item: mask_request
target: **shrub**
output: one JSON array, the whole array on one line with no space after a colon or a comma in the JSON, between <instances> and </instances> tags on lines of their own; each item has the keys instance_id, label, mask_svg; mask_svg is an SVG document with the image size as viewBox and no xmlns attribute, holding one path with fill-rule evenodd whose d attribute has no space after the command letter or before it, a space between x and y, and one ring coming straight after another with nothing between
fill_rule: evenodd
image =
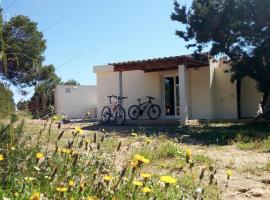
<instances>
[{"instance_id":1,"label":"shrub","mask_svg":"<svg viewBox=\"0 0 270 200\"><path fill-rule=\"evenodd\" d=\"M4 118L8 116L9 114L14 113L15 109L15 106L13 98L13 94L10 89L6 87L3 83L0 82L0 118Z\"/></svg>"}]
</instances>

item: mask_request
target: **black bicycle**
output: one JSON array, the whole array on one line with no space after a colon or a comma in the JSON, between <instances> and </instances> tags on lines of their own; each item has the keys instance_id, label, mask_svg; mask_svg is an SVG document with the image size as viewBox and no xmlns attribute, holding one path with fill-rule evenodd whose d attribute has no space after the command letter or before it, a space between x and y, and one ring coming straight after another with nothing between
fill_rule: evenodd
<instances>
[{"instance_id":1,"label":"black bicycle","mask_svg":"<svg viewBox=\"0 0 270 200\"><path fill-rule=\"evenodd\" d=\"M106 106L102 109L101 116L102 122L106 123L110 121L113 118L117 125L123 125L125 121L126 117L126 113L124 107L123 109L122 103L124 99L127 99L127 97L123 97L113 95L109 96L108 97L110 106ZM113 98L118 100L116 102L112 102L112 100Z\"/></svg>"},{"instance_id":2,"label":"black bicycle","mask_svg":"<svg viewBox=\"0 0 270 200\"><path fill-rule=\"evenodd\" d=\"M143 115L144 111L148 108L148 117L153 120L154 120L160 117L161 113L161 109L159 105L153 104L152 102L155 98L150 96L146 96L148 99L148 101L141 103L141 98L137 99L139 103L139 105L133 105L129 108L128 112L129 118L133 120L137 119Z\"/></svg>"}]
</instances>

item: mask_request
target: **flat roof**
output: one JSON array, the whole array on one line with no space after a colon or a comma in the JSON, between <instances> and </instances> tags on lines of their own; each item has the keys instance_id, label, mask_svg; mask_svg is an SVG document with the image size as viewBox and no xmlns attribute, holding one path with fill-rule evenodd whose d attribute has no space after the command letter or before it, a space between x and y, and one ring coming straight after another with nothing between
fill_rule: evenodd
<instances>
[{"instance_id":1,"label":"flat roof","mask_svg":"<svg viewBox=\"0 0 270 200\"><path fill-rule=\"evenodd\" d=\"M201 54L197 54L193 55L193 54L178 56L166 57L150 59L131 61L123 62L111 63L107 65L114 66L114 71L127 71L138 70L142 70L145 72L149 72L160 71L178 69L179 64L180 65L184 65L188 68L192 68L205 67L209 66L209 61L207 53L203 53Z\"/></svg>"}]
</instances>

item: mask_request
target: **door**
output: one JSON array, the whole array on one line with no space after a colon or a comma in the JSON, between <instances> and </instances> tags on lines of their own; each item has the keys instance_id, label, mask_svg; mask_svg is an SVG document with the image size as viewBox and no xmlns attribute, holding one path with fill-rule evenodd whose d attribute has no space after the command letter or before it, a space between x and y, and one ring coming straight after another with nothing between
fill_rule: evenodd
<instances>
[{"instance_id":1,"label":"door","mask_svg":"<svg viewBox=\"0 0 270 200\"><path fill-rule=\"evenodd\" d=\"M175 76L171 77L164 77L164 90L165 106L164 104L165 115L169 117L178 116L180 115L179 95L179 80L178 76Z\"/></svg>"}]
</instances>

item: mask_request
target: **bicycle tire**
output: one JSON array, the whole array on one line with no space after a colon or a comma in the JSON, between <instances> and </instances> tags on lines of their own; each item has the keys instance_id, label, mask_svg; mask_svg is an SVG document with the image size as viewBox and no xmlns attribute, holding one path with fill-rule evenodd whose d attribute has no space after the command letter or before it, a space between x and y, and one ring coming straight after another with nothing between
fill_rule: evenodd
<instances>
[{"instance_id":1,"label":"bicycle tire","mask_svg":"<svg viewBox=\"0 0 270 200\"><path fill-rule=\"evenodd\" d=\"M110 121L111 115L111 110L109 106L105 106L105 108L104 106L101 112L101 118L102 122L106 123ZM104 118L104 116L107 116L107 118Z\"/></svg>"},{"instance_id":2,"label":"bicycle tire","mask_svg":"<svg viewBox=\"0 0 270 200\"><path fill-rule=\"evenodd\" d=\"M159 118L161 114L161 109L159 105L153 104L149 107L148 112L148 117L153 120L155 120ZM151 113L151 112L155 114L156 112L156 116L152 116Z\"/></svg>"},{"instance_id":3,"label":"bicycle tire","mask_svg":"<svg viewBox=\"0 0 270 200\"><path fill-rule=\"evenodd\" d=\"M124 124L125 122L126 117L126 113L124 108L120 106L120 107L117 108L115 115L115 120L116 124L120 126Z\"/></svg>"},{"instance_id":4,"label":"bicycle tire","mask_svg":"<svg viewBox=\"0 0 270 200\"><path fill-rule=\"evenodd\" d=\"M140 114L140 109L138 105L133 105L129 108L128 113L128 115L130 119L135 120L139 118ZM135 110L132 110L133 109Z\"/></svg>"}]
</instances>

